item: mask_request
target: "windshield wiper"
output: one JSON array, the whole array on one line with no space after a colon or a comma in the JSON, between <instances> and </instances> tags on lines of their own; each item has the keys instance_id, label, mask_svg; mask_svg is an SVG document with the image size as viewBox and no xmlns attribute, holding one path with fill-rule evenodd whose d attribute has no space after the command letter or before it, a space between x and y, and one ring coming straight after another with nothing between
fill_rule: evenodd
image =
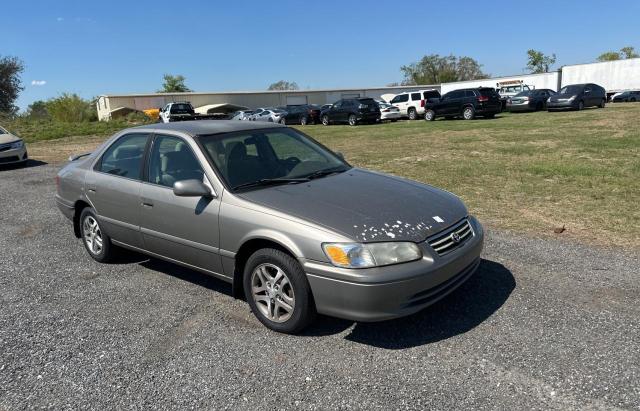
<instances>
[{"instance_id":1,"label":"windshield wiper","mask_svg":"<svg viewBox=\"0 0 640 411\"><path fill-rule=\"evenodd\" d=\"M327 169L317 171L305 176L308 180L319 178L333 174L340 173L341 173L348 170L349 169L342 166L338 166L340 167L335 167Z\"/></svg>"},{"instance_id":2,"label":"windshield wiper","mask_svg":"<svg viewBox=\"0 0 640 411\"><path fill-rule=\"evenodd\" d=\"M309 179L305 177L306 178L281 178L261 179L256 181L239 184L231 188L234 190L244 188L266 186L283 184L300 183L309 181Z\"/></svg>"}]
</instances>

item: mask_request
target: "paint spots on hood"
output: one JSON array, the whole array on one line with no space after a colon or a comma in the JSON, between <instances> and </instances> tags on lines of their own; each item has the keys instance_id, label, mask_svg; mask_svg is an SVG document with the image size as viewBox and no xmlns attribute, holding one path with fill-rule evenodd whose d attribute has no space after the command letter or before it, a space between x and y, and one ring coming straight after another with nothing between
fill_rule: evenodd
<instances>
[{"instance_id":1,"label":"paint spots on hood","mask_svg":"<svg viewBox=\"0 0 640 411\"><path fill-rule=\"evenodd\" d=\"M396 221L384 223L380 225L353 225L354 230L359 241L376 241L393 240L397 237L405 238L406 236L425 238L429 236L434 225L421 221L414 223L410 223L399 220L394 220Z\"/></svg>"}]
</instances>

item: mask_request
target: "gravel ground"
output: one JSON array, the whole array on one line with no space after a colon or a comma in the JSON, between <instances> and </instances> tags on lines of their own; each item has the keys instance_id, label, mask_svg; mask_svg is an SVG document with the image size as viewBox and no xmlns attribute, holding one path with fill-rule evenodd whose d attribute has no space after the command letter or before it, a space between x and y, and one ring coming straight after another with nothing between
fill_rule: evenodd
<instances>
[{"instance_id":1,"label":"gravel ground","mask_svg":"<svg viewBox=\"0 0 640 411\"><path fill-rule=\"evenodd\" d=\"M489 231L482 266L475 276L449 297L415 316L379 324L360 324L323 317L303 336L285 336L268 331L253 317L245 303L231 298L229 285L193 271L131 253L116 264L101 265L90 259L53 202L55 166L33 164L27 169L0 169L0 409L47 408L201 408L406 409L589 409L640 408L640 257L638 253L601 249L560 241L541 240L504 232Z\"/></svg>"}]
</instances>

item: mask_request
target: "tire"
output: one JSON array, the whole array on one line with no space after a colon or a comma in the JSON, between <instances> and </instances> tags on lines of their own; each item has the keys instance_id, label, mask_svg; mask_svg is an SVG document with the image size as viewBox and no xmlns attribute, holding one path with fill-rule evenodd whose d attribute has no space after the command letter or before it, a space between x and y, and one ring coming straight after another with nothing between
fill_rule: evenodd
<instances>
[{"instance_id":1,"label":"tire","mask_svg":"<svg viewBox=\"0 0 640 411\"><path fill-rule=\"evenodd\" d=\"M306 116L301 118L300 123L303 127L304 126L308 124L308 120Z\"/></svg>"},{"instance_id":2,"label":"tire","mask_svg":"<svg viewBox=\"0 0 640 411\"><path fill-rule=\"evenodd\" d=\"M434 110L430 109L428 109L425 111L425 115L424 117L426 121L434 121L436 117L435 114Z\"/></svg>"},{"instance_id":3,"label":"tire","mask_svg":"<svg viewBox=\"0 0 640 411\"><path fill-rule=\"evenodd\" d=\"M243 277L243 286L246 298L253 313L262 324L273 331L290 334L294 334L300 331L312 322L316 314L315 305L305 273L299 263L287 253L276 249L266 248L257 251L249 257L245 266Z\"/></svg>"},{"instance_id":4,"label":"tire","mask_svg":"<svg viewBox=\"0 0 640 411\"><path fill-rule=\"evenodd\" d=\"M330 125L330 121L328 116L327 115L323 115L321 119L321 121L324 126L328 126Z\"/></svg>"},{"instance_id":5,"label":"tire","mask_svg":"<svg viewBox=\"0 0 640 411\"><path fill-rule=\"evenodd\" d=\"M352 114L350 114L348 118L348 124L351 126L356 126L357 124L357 120L356 115Z\"/></svg>"},{"instance_id":6,"label":"tire","mask_svg":"<svg viewBox=\"0 0 640 411\"><path fill-rule=\"evenodd\" d=\"M602 99L600 105L599 103L598 108L605 108L606 104L606 100L604 99Z\"/></svg>"},{"instance_id":7,"label":"tire","mask_svg":"<svg viewBox=\"0 0 640 411\"><path fill-rule=\"evenodd\" d=\"M584 108L584 103L583 101L579 101L577 109L578 111L582 111Z\"/></svg>"},{"instance_id":8,"label":"tire","mask_svg":"<svg viewBox=\"0 0 640 411\"><path fill-rule=\"evenodd\" d=\"M463 110L462 115L465 120L473 120L475 117L475 109L471 106L466 106L468 107L464 107Z\"/></svg>"},{"instance_id":9,"label":"tire","mask_svg":"<svg viewBox=\"0 0 640 411\"><path fill-rule=\"evenodd\" d=\"M280 119L279 123L283 125L286 125L286 120L284 117Z\"/></svg>"},{"instance_id":10,"label":"tire","mask_svg":"<svg viewBox=\"0 0 640 411\"><path fill-rule=\"evenodd\" d=\"M411 107L412 108L409 108L407 113L410 120L416 120L417 118L417 113L415 108Z\"/></svg>"},{"instance_id":11,"label":"tire","mask_svg":"<svg viewBox=\"0 0 640 411\"><path fill-rule=\"evenodd\" d=\"M112 260L115 254L115 248L111 243L111 239L103 230L95 213L92 208L88 207L82 210L79 221L81 238L84 246L90 256L95 260L101 263L106 263Z\"/></svg>"}]
</instances>

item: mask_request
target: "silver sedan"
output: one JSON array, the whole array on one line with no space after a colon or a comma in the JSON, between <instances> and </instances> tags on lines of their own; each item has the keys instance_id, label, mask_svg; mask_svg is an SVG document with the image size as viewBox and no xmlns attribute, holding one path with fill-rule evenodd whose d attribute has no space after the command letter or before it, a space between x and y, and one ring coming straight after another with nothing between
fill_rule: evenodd
<instances>
[{"instance_id":1,"label":"silver sedan","mask_svg":"<svg viewBox=\"0 0 640 411\"><path fill-rule=\"evenodd\" d=\"M93 153L75 157L58 173L56 201L60 211L68 218L91 258L103 263L111 260L120 248L134 250L206 273L231 283L234 296L246 299L257 318L270 329L287 333L300 332L318 313L359 321L379 321L412 314L445 297L473 274L480 262L484 233L479 221L470 215L461 200L451 193L407 179L351 167L343 158L299 131L277 124L205 120L151 125L127 129L113 136Z\"/></svg>"}]
</instances>

